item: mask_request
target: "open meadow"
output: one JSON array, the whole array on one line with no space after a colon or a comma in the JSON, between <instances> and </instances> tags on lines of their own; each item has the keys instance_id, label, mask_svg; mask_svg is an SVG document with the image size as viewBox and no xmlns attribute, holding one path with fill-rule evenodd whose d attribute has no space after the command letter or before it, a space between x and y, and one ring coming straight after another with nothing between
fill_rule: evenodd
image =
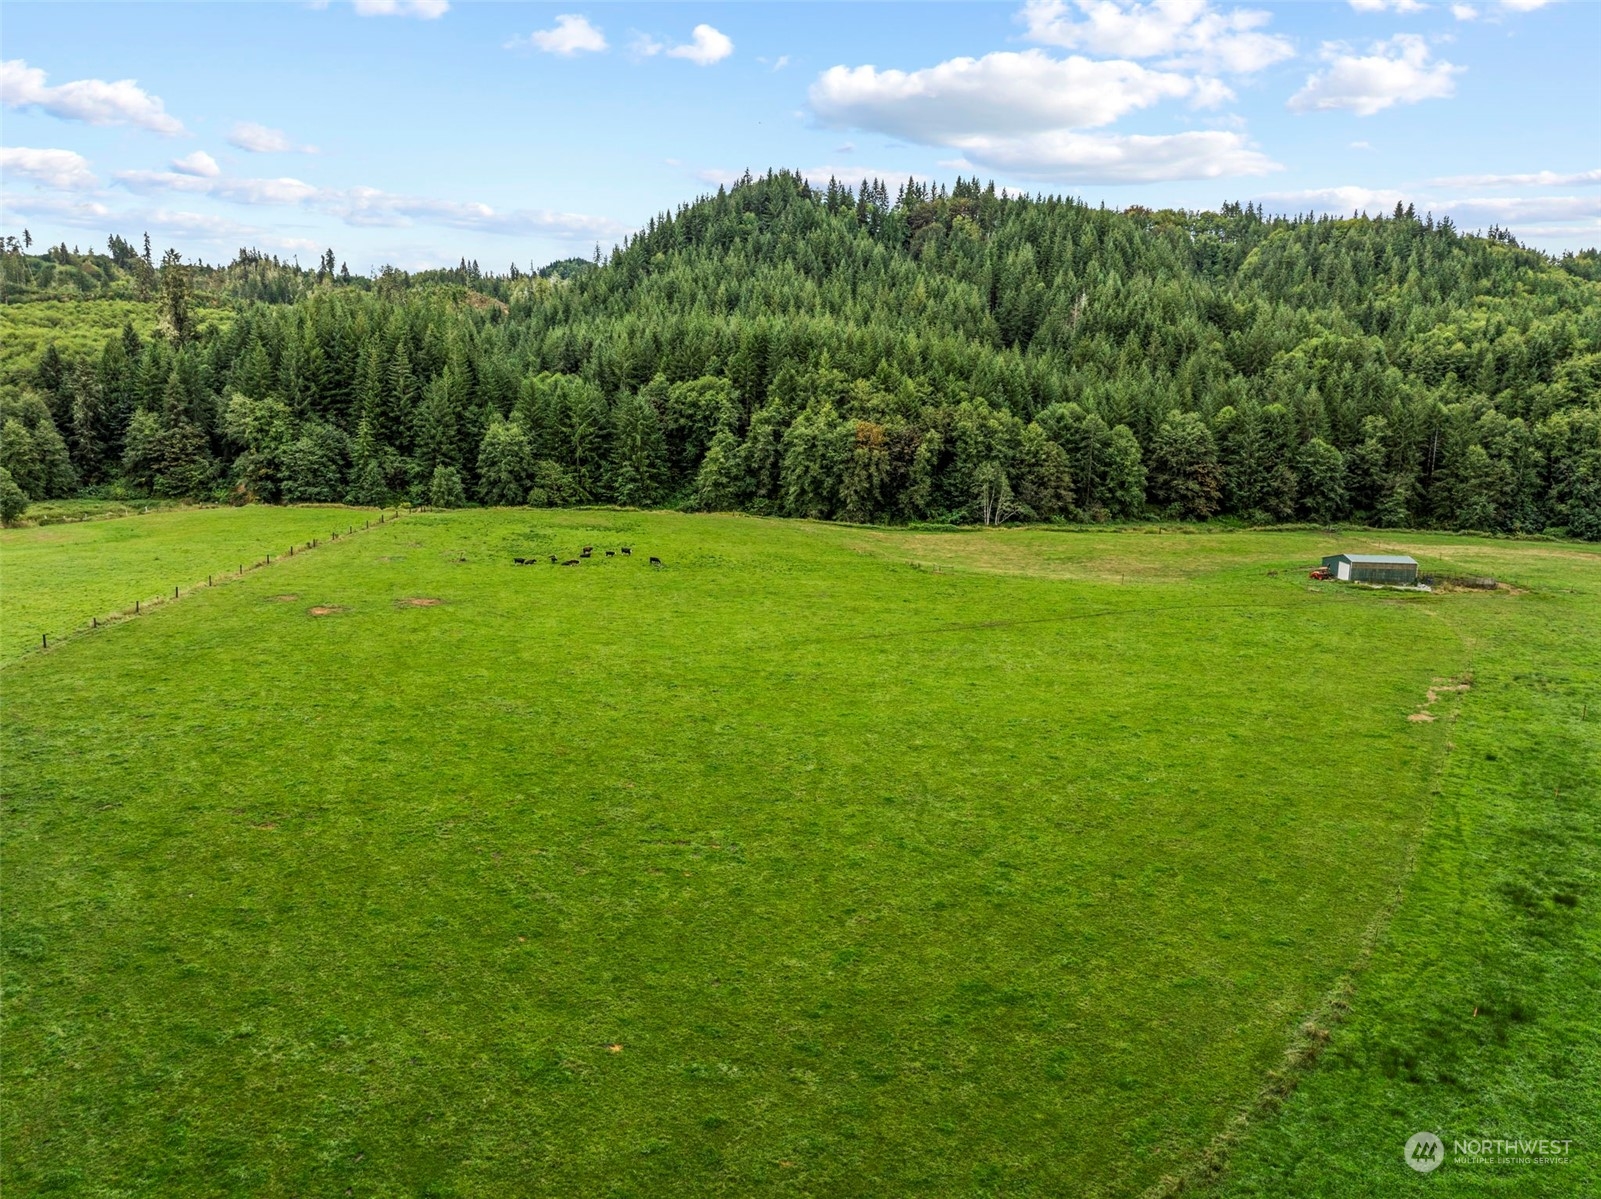
<instances>
[{"instance_id":1,"label":"open meadow","mask_svg":"<svg viewBox=\"0 0 1601 1199\"><path fill-rule=\"evenodd\" d=\"M187 586L246 551L325 534L341 510L248 508L163 514L4 534L4 1006L0 1184L8 1195L937 1195L1136 1196L1186 1184L1233 1195L1402 1195L1420 1184L1400 1152L1409 1133L1571 1136L1572 1161L1553 1167L1444 1166L1427 1181L1448 1194L1574 1195L1601 1184L1598 867L1601 743L1601 548L1404 533L904 529L613 510L478 510L410 515L32 653L33 626L134 598L127 576ZM1411 552L1435 575L1494 575L1497 590L1381 591L1308 581L1307 567L1335 550Z\"/></svg>"}]
</instances>

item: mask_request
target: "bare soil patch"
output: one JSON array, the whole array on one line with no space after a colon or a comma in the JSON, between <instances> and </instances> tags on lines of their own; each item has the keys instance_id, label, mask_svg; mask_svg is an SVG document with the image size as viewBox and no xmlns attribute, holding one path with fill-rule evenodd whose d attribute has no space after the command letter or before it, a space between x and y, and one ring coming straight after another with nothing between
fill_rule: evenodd
<instances>
[{"instance_id":1,"label":"bare soil patch","mask_svg":"<svg viewBox=\"0 0 1601 1199\"><path fill-rule=\"evenodd\" d=\"M441 605L444 601L435 597L411 597L398 601L399 606L406 607L429 607Z\"/></svg>"},{"instance_id":2,"label":"bare soil patch","mask_svg":"<svg viewBox=\"0 0 1601 1199\"><path fill-rule=\"evenodd\" d=\"M1436 716L1432 713L1424 711L1411 714L1407 717L1409 722L1419 723L1436 721Z\"/></svg>"},{"instance_id":3,"label":"bare soil patch","mask_svg":"<svg viewBox=\"0 0 1601 1199\"><path fill-rule=\"evenodd\" d=\"M300 597L296 594L282 594L268 597L268 602L282 603L293 602L297 601Z\"/></svg>"},{"instance_id":4,"label":"bare soil patch","mask_svg":"<svg viewBox=\"0 0 1601 1199\"><path fill-rule=\"evenodd\" d=\"M346 607L336 605L330 606L318 605L308 609L309 615L316 617L338 614L347 611Z\"/></svg>"}]
</instances>

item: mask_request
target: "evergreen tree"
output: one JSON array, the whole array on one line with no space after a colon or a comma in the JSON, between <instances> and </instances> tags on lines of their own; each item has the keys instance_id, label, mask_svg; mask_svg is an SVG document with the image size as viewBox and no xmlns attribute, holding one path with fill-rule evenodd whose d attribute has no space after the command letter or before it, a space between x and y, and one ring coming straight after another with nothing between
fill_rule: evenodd
<instances>
[{"instance_id":1,"label":"evergreen tree","mask_svg":"<svg viewBox=\"0 0 1601 1199\"><path fill-rule=\"evenodd\" d=\"M618 504L636 507L652 507L660 501L667 474L667 446L655 408L642 395L623 396L612 413L612 433L610 483L612 496Z\"/></svg>"},{"instance_id":2,"label":"evergreen tree","mask_svg":"<svg viewBox=\"0 0 1601 1199\"><path fill-rule=\"evenodd\" d=\"M702 511L720 512L737 510L744 497L746 480L741 464L740 445L736 437L728 429L723 429L714 437L697 473L693 493L695 507Z\"/></svg>"},{"instance_id":3,"label":"evergreen tree","mask_svg":"<svg viewBox=\"0 0 1601 1199\"><path fill-rule=\"evenodd\" d=\"M1590 450L1577 461L1572 472L1566 507L1567 528L1572 535L1590 541L1601 541L1601 450Z\"/></svg>"},{"instance_id":4,"label":"evergreen tree","mask_svg":"<svg viewBox=\"0 0 1601 1199\"><path fill-rule=\"evenodd\" d=\"M1017 479L1016 498L1024 515L1036 520L1049 520L1069 514L1073 508L1074 488L1068 456L1062 447L1048 438L1039 424L1031 422L1022 432L1015 470Z\"/></svg>"},{"instance_id":5,"label":"evergreen tree","mask_svg":"<svg viewBox=\"0 0 1601 1199\"><path fill-rule=\"evenodd\" d=\"M539 459L534 463L531 486L526 501L530 507L556 507L579 502L582 498L577 487L570 474L558 463L550 459Z\"/></svg>"},{"instance_id":6,"label":"evergreen tree","mask_svg":"<svg viewBox=\"0 0 1601 1199\"><path fill-rule=\"evenodd\" d=\"M313 422L302 427L297 438L284 447L281 454L281 493L286 503L337 503L346 495L345 475L349 452L349 439L339 428L328 424Z\"/></svg>"},{"instance_id":7,"label":"evergreen tree","mask_svg":"<svg viewBox=\"0 0 1601 1199\"><path fill-rule=\"evenodd\" d=\"M373 431L381 443L403 453L410 445L408 427L418 400L419 390L412 370L410 354L404 341L399 341L390 360Z\"/></svg>"},{"instance_id":8,"label":"evergreen tree","mask_svg":"<svg viewBox=\"0 0 1601 1199\"><path fill-rule=\"evenodd\" d=\"M1217 513L1221 502L1222 485L1213 436L1195 413L1171 413L1162 423L1154 439L1150 476L1153 502L1167 508L1176 515L1191 519L1204 520Z\"/></svg>"},{"instance_id":9,"label":"evergreen tree","mask_svg":"<svg viewBox=\"0 0 1601 1199\"><path fill-rule=\"evenodd\" d=\"M1329 524L1341 518L1347 502L1345 486L1346 466L1340 451L1320 438L1314 438L1302 448L1298 461L1300 485L1299 503L1302 514L1309 520L1322 524Z\"/></svg>"},{"instance_id":10,"label":"evergreen tree","mask_svg":"<svg viewBox=\"0 0 1601 1199\"><path fill-rule=\"evenodd\" d=\"M40 492L29 492L35 498L57 499L71 496L79 487L79 480L66 444L52 420L44 418L31 430L39 467Z\"/></svg>"},{"instance_id":11,"label":"evergreen tree","mask_svg":"<svg viewBox=\"0 0 1601 1199\"><path fill-rule=\"evenodd\" d=\"M43 497L45 491L44 480L38 449L31 431L19 420L13 417L6 420L0 428L0 464L21 490L31 497Z\"/></svg>"},{"instance_id":12,"label":"evergreen tree","mask_svg":"<svg viewBox=\"0 0 1601 1199\"><path fill-rule=\"evenodd\" d=\"M1132 431L1121 423L1110 430L1103 459L1105 466L1096 492L1108 515L1116 519L1130 519L1142 515L1145 505L1147 472L1143 464L1139 445Z\"/></svg>"},{"instance_id":13,"label":"evergreen tree","mask_svg":"<svg viewBox=\"0 0 1601 1199\"><path fill-rule=\"evenodd\" d=\"M567 470L581 497L592 498L600 493L609 435L609 411L603 395L597 386L576 378L568 378L559 390L556 423L553 432L557 450L556 457Z\"/></svg>"},{"instance_id":14,"label":"evergreen tree","mask_svg":"<svg viewBox=\"0 0 1601 1199\"><path fill-rule=\"evenodd\" d=\"M850 451L839 480L840 519L861 523L870 523L882 516L892 503L890 492L892 467L885 427L873 421L858 420L849 423L840 431L841 440L850 435Z\"/></svg>"},{"instance_id":15,"label":"evergreen tree","mask_svg":"<svg viewBox=\"0 0 1601 1199\"><path fill-rule=\"evenodd\" d=\"M384 507L390 502L388 450L378 442L371 422L364 417L358 424L351 452L350 490L345 501L354 506Z\"/></svg>"},{"instance_id":16,"label":"evergreen tree","mask_svg":"<svg viewBox=\"0 0 1601 1199\"><path fill-rule=\"evenodd\" d=\"M46 347L35 370L35 383L45 399L53 419L66 419L71 395L70 385L71 377L69 370L52 341Z\"/></svg>"},{"instance_id":17,"label":"evergreen tree","mask_svg":"<svg viewBox=\"0 0 1601 1199\"><path fill-rule=\"evenodd\" d=\"M160 270L161 289L160 306L160 328L173 342L180 345L190 339L195 332L190 309L192 286L189 268L183 264L181 257L176 250L169 249L163 258Z\"/></svg>"},{"instance_id":18,"label":"evergreen tree","mask_svg":"<svg viewBox=\"0 0 1601 1199\"><path fill-rule=\"evenodd\" d=\"M417 408L414 437L415 457L420 468L431 477L439 467L457 468L459 461L458 432L455 406L452 397L452 376L448 366L446 372L424 386L422 402Z\"/></svg>"},{"instance_id":19,"label":"evergreen tree","mask_svg":"<svg viewBox=\"0 0 1601 1199\"><path fill-rule=\"evenodd\" d=\"M829 519L838 508L840 487L847 457L854 449L854 426L839 419L832 403L826 402L801 412L784 438L780 485L787 514L814 519Z\"/></svg>"},{"instance_id":20,"label":"evergreen tree","mask_svg":"<svg viewBox=\"0 0 1601 1199\"><path fill-rule=\"evenodd\" d=\"M478 457L479 497L484 504L494 506L520 505L525 502L530 491L533 460L526 435L519 425L497 418L491 424L485 434Z\"/></svg>"},{"instance_id":21,"label":"evergreen tree","mask_svg":"<svg viewBox=\"0 0 1601 1199\"><path fill-rule=\"evenodd\" d=\"M428 489L428 503L432 508L449 509L465 507L467 502L459 471L453 466L440 464L434 469Z\"/></svg>"},{"instance_id":22,"label":"evergreen tree","mask_svg":"<svg viewBox=\"0 0 1601 1199\"><path fill-rule=\"evenodd\" d=\"M29 503L29 498L17 484L8 469L0 466L0 521L8 525L19 519L25 512Z\"/></svg>"}]
</instances>

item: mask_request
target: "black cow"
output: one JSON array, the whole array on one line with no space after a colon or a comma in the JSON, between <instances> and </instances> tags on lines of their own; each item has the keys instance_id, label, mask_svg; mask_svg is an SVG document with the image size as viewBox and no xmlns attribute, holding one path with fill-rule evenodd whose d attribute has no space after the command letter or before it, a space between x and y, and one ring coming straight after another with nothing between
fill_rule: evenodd
<instances>
[{"instance_id":1,"label":"black cow","mask_svg":"<svg viewBox=\"0 0 1601 1199\"><path fill-rule=\"evenodd\" d=\"M592 553L592 549L586 546L580 553L580 558L586 559L591 557Z\"/></svg>"},{"instance_id":2,"label":"black cow","mask_svg":"<svg viewBox=\"0 0 1601 1199\"><path fill-rule=\"evenodd\" d=\"M526 559L522 558L514 558L514 564L518 565L522 565L526 564Z\"/></svg>"},{"instance_id":3,"label":"black cow","mask_svg":"<svg viewBox=\"0 0 1601 1199\"><path fill-rule=\"evenodd\" d=\"M604 552L606 557L610 557L614 556L614 552L609 550Z\"/></svg>"},{"instance_id":4,"label":"black cow","mask_svg":"<svg viewBox=\"0 0 1601 1199\"><path fill-rule=\"evenodd\" d=\"M621 553L626 556L631 556L631 548L626 546L621 548Z\"/></svg>"},{"instance_id":5,"label":"black cow","mask_svg":"<svg viewBox=\"0 0 1601 1199\"><path fill-rule=\"evenodd\" d=\"M663 564L660 558L653 556L649 559L650 566L661 567Z\"/></svg>"},{"instance_id":6,"label":"black cow","mask_svg":"<svg viewBox=\"0 0 1601 1199\"><path fill-rule=\"evenodd\" d=\"M564 562L560 565L567 566L575 566L580 565L579 559L572 559Z\"/></svg>"},{"instance_id":7,"label":"black cow","mask_svg":"<svg viewBox=\"0 0 1601 1199\"><path fill-rule=\"evenodd\" d=\"M558 564L558 557L555 555L550 555L549 560L551 564Z\"/></svg>"}]
</instances>

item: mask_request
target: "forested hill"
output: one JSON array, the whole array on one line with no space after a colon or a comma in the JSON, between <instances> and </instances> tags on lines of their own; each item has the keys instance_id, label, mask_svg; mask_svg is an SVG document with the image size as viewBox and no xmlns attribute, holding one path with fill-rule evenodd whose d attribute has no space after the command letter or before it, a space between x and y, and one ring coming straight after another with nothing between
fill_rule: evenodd
<instances>
[{"instance_id":1,"label":"forested hill","mask_svg":"<svg viewBox=\"0 0 1601 1199\"><path fill-rule=\"evenodd\" d=\"M143 339L128 328L81 361L53 353L5 388L0 453L14 480L34 497L83 488L276 500L666 504L864 521L970 521L1234 517L1514 531L1560 530L1601 539L1601 259L1593 252L1553 261L1497 230L1482 238L1403 209L1384 219L1267 219L1250 207L1205 213L1100 210L1062 199L1006 198L978 184L818 189L785 172L751 180L655 220L596 269L574 260L536 275L486 277L465 263L458 273L351 280L327 256L316 273L296 271L287 303L240 300L233 320L196 329L188 311L195 270L171 259L146 281L163 314L162 331Z\"/></svg>"}]
</instances>

